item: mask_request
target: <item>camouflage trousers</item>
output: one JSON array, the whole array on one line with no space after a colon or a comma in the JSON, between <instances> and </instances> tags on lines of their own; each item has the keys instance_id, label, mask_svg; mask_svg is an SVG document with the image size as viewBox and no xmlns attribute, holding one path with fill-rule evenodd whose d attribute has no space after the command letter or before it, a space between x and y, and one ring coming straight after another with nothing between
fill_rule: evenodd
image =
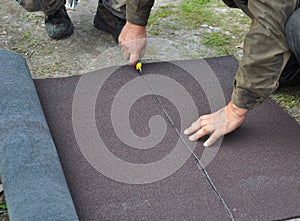
<instances>
[{"instance_id":1,"label":"camouflage trousers","mask_svg":"<svg viewBox=\"0 0 300 221\"><path fill-rule=\"evenodd\" d=\"M22 7L28 11L32 12L35 11L42 11L46 13L44 14L52 14L57 11L57 9L64 5L65 4L65 0L16 0ZM102 5L111 12L115 15L121 18L126 19L126 0L99 0L99 5L101 4Z\"/></svg>"}]
</instances>

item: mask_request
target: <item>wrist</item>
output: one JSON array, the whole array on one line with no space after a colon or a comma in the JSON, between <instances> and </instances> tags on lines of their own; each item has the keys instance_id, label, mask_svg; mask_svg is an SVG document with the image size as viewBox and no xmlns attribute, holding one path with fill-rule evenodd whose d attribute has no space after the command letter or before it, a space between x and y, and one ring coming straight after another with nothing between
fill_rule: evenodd
<instances>
[{"instance_id":1,"label":"wrist","mask_svg":"<svg viewBox=\"0 0 300 221\"><path fill-rule=\"evenodd\" d=\"M231 101L228 105L228 106L232 112L239 116L240 117L245 117L245 116L249 110L247 109L241 108L237 106L232 102L234 101Z\"/></svg>"},{"instance_id":2,"label":"wrist","mask_svg":"<svg viewBox=\"0 0 300 221\"><path fill-rule=\"evenodd\" d=\"M126 25L127 27L138 31L145 31L146 30L146 26L138 25L128 21L127 20Z\"/></svg>"}]
</instances>

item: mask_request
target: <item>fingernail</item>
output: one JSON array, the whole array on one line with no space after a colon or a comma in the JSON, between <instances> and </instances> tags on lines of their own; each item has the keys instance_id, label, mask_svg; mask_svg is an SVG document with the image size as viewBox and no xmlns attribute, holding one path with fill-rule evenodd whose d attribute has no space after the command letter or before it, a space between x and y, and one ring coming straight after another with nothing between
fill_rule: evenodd
<instances>
[{"instance_id":1,"label":"fingernail","mask_svg":"<svg viewBox=\"0 0 300 221\"><path fill-rule=\"evenodd\" d=\"M208 147L209 146L207 142L203 143L204 148L205 147Z\"/></svg>"},{"instance_id":2,"label":"fingernail","mask_svg":"<svg viewBox=\"0 0 300 221\"><path fill-rule=\"evenodd\" d=\"M185 136L186 135L188 134L188 130L186 128L184 131Z\"/></svg>"},{"instance_id":3,"label":"fingernail","mask_svg":"<svg viewBox=\"0 0 300 221\"><path fill-rule=\"evenodd\" d=\"M194 137L192 136L190 136L189 139L190 141L194 141Z\"/></svg>"}]
</instances>

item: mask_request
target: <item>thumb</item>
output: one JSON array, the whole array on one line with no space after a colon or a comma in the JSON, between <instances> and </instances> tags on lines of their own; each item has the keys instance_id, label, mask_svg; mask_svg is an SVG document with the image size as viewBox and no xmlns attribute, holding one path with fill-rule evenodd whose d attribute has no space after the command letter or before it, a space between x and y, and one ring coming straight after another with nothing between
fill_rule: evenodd
<instances>
[{"instance_id":1,"label":"thumb","mask_svg":"<svg viewBox=\"0 0 300 221\"><path fill-rule=\"evenodd\" d=\"M134 65L138 62L139 58L139 54L137 53L133 53L129 55L131 56L130 57L129 61L131 65Z\"/></svg>"}]
</instances>

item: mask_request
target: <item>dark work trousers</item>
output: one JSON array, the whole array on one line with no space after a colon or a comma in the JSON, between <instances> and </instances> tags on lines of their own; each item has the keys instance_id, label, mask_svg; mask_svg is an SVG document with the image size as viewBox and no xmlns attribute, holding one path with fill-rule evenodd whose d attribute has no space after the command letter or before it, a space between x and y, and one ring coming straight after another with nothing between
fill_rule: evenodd
<instances>
[{"instance_id":1,"label":"dark work trousers","mask_svg":"<svg viewBox=\"0 0 300 221\"><path fill-rule=\"evenodd\" d=\"M287 40L290 50L292 53L292 55L286 65L281 74L281 76L279 82L280 87L300 85L300 8L298 8L289 18L286 24L285 28L285 32Z\"/></svg>"}]
</instances>

